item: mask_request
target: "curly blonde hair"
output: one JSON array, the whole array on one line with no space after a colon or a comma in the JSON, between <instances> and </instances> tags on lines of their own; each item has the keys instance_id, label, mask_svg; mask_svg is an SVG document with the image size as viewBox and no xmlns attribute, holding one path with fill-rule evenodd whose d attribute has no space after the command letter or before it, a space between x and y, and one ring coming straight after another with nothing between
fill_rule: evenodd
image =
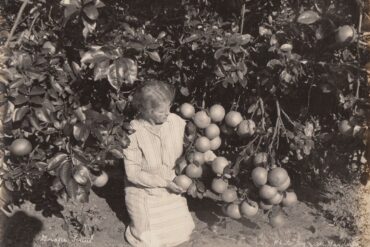
<instances>
[{"instance_id":1,"label":"curly blonde hair","mask_svg":"<svg viewBox=\"0 0 370 247\"><path fill-rule=\"evenodd\" d=\"M173 102L175 95L175 91L174 87L170 84L160 81L149 81L138 87L135 92L133 96L132 104L138 112L142 112L146 110L150 110L155 108L162 102Z\"/></svg>"}]
</instances>

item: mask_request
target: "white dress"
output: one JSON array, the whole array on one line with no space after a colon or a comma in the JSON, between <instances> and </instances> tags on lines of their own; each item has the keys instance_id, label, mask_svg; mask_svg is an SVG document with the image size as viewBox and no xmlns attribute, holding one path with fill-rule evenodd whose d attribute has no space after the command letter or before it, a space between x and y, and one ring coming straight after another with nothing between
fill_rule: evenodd
<instances>
[{"instance_id":1,"label":"white dress","mask_svg":"<svg viewBox=\"0 0 370 247\"><path fill-rule=\"evenodd\" d=\"M176 159L181 156L183 149L183 141L185 125L185 121L180 117L175 114L171 113L168 117L167 121L160 126L153 126L144 120L135 120L131 121L131 126L137 131L129 136L131 142L128 148L124 150L124 159L126 175L125 197L126 205L131 221L125 232L126 237L129 243L134 246L147 247L168 247L177 245L189 240L190 235L194 228L194 223L188 208L186 200L183 196L169 192L165 187L167 183L166 180L173 180L176 175L174 169Z\"/></svg>"}]
</instances>

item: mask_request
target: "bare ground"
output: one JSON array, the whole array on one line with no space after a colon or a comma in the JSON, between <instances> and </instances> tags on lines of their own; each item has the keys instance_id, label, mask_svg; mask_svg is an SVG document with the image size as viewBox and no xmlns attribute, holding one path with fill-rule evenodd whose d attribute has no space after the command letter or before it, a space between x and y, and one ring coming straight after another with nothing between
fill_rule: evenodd
<instances>
[{"instance_id":1,"label":"bare ground","mask_svg":"<svg viewBox=\"0 0 370 247\"><path fill-rule=\"evenodd\" d=\"M220 246L273 247L300 247L357 246L352 243L357 237L351 236L345 229L335 226L327 221L313 203L307 202L307 195L298 194L298 198L302 198L298 205L284 210L287 216L285 225L279 228L273 228L269 225L267 214L261 211L255 217L248 219L234 220L223 216L221 209L213 201L188 199L189 207L196 223L196 227L189 242L183 244L178 247L216 247ZM90 196L90 201L81 210L88 210L93 219L93 223L96 229L91 237L69 238L67 232L63 227L64 220L54 216L45 218L40 211L36 211L33 204L25 202L15 214L9 218L0 211L0 233L1 241L0 246L5 247L50 247L54 246L71 247L77 246L96 247L121 247L128 246L124 238L124 232L128 219L124 206L122 181L113 175L106 187L94 190Z\"/></svg>"}]
</instances>

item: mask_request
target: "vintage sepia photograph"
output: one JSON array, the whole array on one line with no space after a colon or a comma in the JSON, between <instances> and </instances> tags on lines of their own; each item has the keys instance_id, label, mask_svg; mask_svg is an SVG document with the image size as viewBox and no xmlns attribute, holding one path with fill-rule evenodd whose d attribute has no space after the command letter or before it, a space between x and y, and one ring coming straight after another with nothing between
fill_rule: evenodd
<instances>
[{"instance_id":1,"label":"vintage sepia photograph","mask_svg":"<svg viewBox=\"0 0 370 247\"><path fill-rule=\"evenodd\" d=\"M370 0L0 0L0 247L370 247L370 146L370 18Z\"/></svg>"}]
</instances>

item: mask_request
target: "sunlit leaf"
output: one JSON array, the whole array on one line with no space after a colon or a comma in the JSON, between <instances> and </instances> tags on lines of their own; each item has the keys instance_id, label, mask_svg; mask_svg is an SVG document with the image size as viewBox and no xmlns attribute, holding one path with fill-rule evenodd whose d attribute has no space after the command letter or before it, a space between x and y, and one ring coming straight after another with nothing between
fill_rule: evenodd
<instances>
[{"instance_id":1,"label":"sunlit leaf","mask_svg":"<svg viewBox=\"0 0 370 247\"><path fill-rule=\"evenodd\" d=\"M306 25L312 24L316 22L321 19L320 15L316 12L311 10L307 10L307 11L302 12L297 19L297 23L298 22L302 24L308 24Z\"/></svg>"},{"instance_id":2,"label":"sunlit leaf","mask_svg":"<svg viewBox=\"0 0 370 247\"><path fill-rule=\"evenodd\" d=\"M64 153L57 153L50 159L46 162L48 163L47 170L53 170L60 166L62 163L68 159L68 155Z\"/></svg>"},{"instance_id":3,"label":"sunlit leaf","mask_svg":"<svg viewBox=\"0 0 370 247\"><path fill-rule=\"evenodd\" d=\"M92 20L96 20L98 18L99 14L98 10L97 10L96 6L90 6L92 5L88 6L84 8L83 9L84 13L86 14L88 18Z\"/></svg>"},{"instance_id":4,"label":"sunlit leaf","mask_svg":"<svg viewBox=\"0 0 370 247\"><path fill-rule=\"evenodd\" d=\"M74 13L78 11L78 8L74 5L69 5L65 7L64 12L64 17L67 19L71 17Z\"/></svg>"},{"instance_id":5,"label":"sunlit leaf","mask_svg":"<svg viewBox=\"0 0 370 247\"><path fill-rule=\"evenodd\" d=\"M98 63L96 67L95 65L94 72L94 81L100 80L107 77L107 75L109 67L109 61L105 61Z\"/></svg>"},{"instance_id":6,"label":"sunlit leaf","mask_svg":"<svg viewBox=\"0 0 370 247\"><path fill-rule=\"evenodd\" d=\"M51 119L50 114L48 110L44 108L36 108L34 109L36 117L41 121L44 122L50 123L51 121Z\"/></svg>"},{"instance_id":7,"label":"sunlit leaf","mask_svg":"<svg viewBox=\"0 0 370 247\"><path fill-rule=\"evenodd\" d=\"M73 126L73 134L76 140L81 141L86 141L90 133L90 132L86 127L85 125L81 123L77 123L77 124Z\"/></svg>"},{"instance_id":8,"label":"sunlit leaf","mask_svg":"<svg viewBox=\"0 0 370 247\"><path fill-rule=\"evenodd\" d=\"M147 51L146 53L148 54L151 59L157 62L161 62L161 59L157 51L156 53L155 51L153 52Z\"/></svg>"},{"instance_id":9,"label":"sunlit leaf","mask_svg":"<svg viewBox=\"0 0 370 247\"><path fill-rule=\"evenodd\" d=\"M16 108L13 113L13 117L12 118L13 122L16 122L22 120L25 116L30 110L29 106L24 106L20 108Z\"/></svg>"}]
</instances>

